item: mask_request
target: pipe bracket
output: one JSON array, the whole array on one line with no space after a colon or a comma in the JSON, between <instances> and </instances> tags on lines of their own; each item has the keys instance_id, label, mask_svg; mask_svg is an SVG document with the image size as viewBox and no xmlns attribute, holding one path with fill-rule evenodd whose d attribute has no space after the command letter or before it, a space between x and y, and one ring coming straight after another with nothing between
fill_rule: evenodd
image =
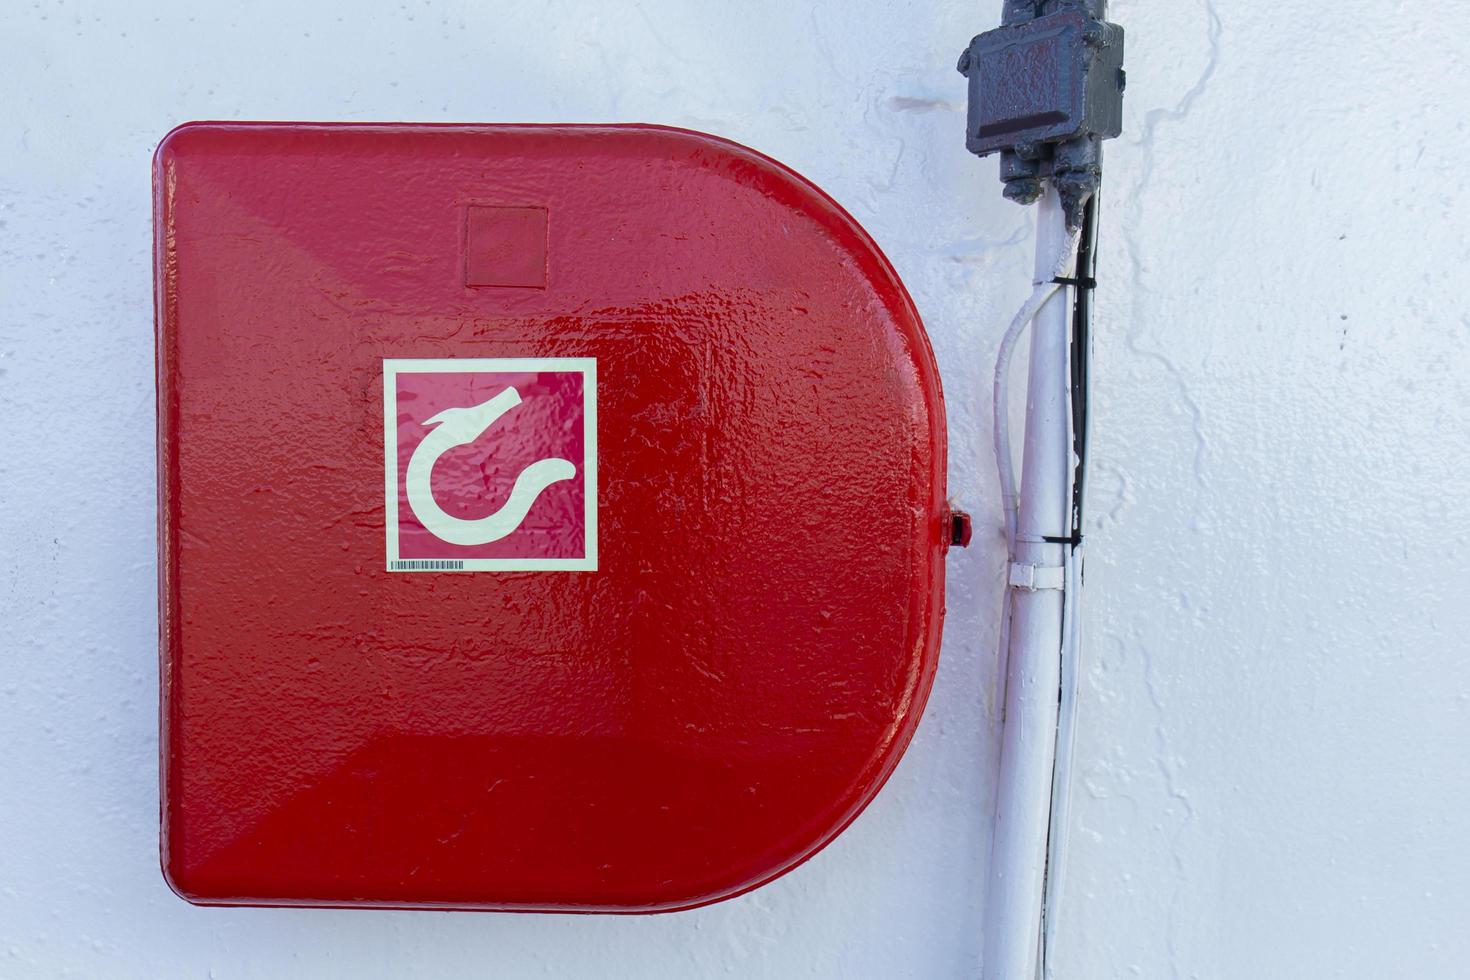
<instances>
[{"instance_id":1,"label":"pipe bracket","mask_svg":"<svg viewBox=\"0 0 1470 980\"><path fill-rule=\"evenodd\" d=\"M1065 574L1064 567L1059 565L1036 565L1017 562L1012 562L1009 567L1008 583L1011 587L1025 591L1054 590L1064 590Z\"/></svg>"}]
</instances>

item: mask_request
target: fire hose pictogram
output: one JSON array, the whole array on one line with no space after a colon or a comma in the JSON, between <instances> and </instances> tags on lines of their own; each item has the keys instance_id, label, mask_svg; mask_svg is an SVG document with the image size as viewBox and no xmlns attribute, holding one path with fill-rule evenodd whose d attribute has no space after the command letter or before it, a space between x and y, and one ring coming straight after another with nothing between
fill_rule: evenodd
<instances>
[{"instance_id":1,"label":"fire hose pictogram","mask_svg":"<svg viewBox=\"0 0 1470 980\"><path fill-rule=\"evenodd\" d=\"M410 460L405 479L408 502L416 518L425 529L447 543L463 546L483 545L500 540L518 528L541 493L552 484L576 476L575 464L565 459L554 457L539 460L529 465L517 475L508 498L500 508L485 517L471 520L456 517L443 510L434 498L431 487L432 470L439 457L454 447L474 442L502 416L522 403L516 388L509 387L484 403L471 407L445 409L422 423L435 428L417 446Z\"/></svg>"}]
</instances>

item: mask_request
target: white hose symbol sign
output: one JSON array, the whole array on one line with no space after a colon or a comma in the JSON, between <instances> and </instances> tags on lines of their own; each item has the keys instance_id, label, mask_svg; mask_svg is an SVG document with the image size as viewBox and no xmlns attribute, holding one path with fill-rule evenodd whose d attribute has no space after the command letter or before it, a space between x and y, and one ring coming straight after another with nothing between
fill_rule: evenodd
<instances>
[{"instance_id":1,"label":"white hose symbol sign","mask_svg":"<svg viewBox=\"0 0 1470 980\"><path fill-rule=\"evenodd\" d=\"M521 400L515 388L509 387L484 403L471 407L445 409L422 423L434 429L416 446L408 465L405 480L408 503L419 523L436 537L448 543L461 546L477 546L497 541L517 530L541 493L551 484L575 477L577 469L571 461L555 457L541 459L529 465L517 475L508 498L500 508L485 517L471 520L456 517L444 511L435 500L431 488L432 469L439 457L454 447L474 442L502 416L520 404Z\"/></svg>"}]
</instances>

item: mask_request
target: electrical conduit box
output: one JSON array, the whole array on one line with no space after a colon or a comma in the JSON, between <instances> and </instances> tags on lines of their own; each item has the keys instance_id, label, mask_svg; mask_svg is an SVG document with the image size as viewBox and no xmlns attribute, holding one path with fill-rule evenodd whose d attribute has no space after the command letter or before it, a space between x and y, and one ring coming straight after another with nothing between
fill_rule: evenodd
<instances>
[{"instance_id":1,"label":"electrical conduit box","mask_svg":"<svg viewBox=\"0 0 1470 980\"><path fill-rule=\"evenodd\" d=\"M195 903L607 911L669 911L730 897L784 873L830 841L875 795L912 735L935 672L950 521L946 508L944 415L935 364L914 307L891 266L854 220L809 182L762 155L712 136L648 126L202 124L182 126L162 142L155 163L161 561L162 858L170 885Z\"/></svg>"}]
</instances>

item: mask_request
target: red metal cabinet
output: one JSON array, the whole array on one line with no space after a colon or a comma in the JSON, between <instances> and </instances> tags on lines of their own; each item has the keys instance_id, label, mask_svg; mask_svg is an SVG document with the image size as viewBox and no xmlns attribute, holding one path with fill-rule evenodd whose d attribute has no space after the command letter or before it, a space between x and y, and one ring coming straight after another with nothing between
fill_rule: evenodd
<instances>
[{"instance_id":1,"label":"red metal cabinet","mask_svg":"<svg viewBox=\"0 0 1470 980\"><path fill-rule=\"evenodd\" d=\"M787 871L832 839L876 793L912 735L935 672L947 541L944 423L939 381L919 319L894 270L850 216L806 180L762 155L712 136L648 126L205 124L185 125L165 138L155 162L161 560L162 846L165 874L179 894L200 903L647 911L687 907L735 895Z\"/></svg>"}]
</instances>

